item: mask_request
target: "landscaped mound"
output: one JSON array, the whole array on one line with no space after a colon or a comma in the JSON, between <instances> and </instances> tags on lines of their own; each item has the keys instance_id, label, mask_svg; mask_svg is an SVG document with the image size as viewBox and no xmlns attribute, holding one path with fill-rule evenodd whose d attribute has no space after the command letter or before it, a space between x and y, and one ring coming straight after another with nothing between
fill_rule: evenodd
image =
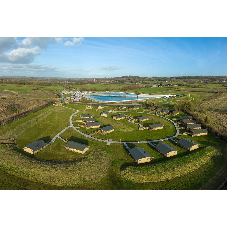
<instances>
[{"instance_id":1,"label":"landscaped mound","mask_svg":"<svg viewBox=\"0 0 227 227\"><path fill-rule=\"evenodd\" d=\"M216 156L221 155L212 147L205 147L202 152L198 152L187 155L188 156L179 157L175 159L171 159L164 162L143 166L134 167L134 166L127 167L126 169L121 172L121 176L126 180L129 180L136 183L140 183L157 182L169 180L186 175L196 170L202 166L206 164L212 163L212 158Z\"/></svg>"},{"instance_id":2,"label":"landscaped mound","mask_svg":"<svg viewBox=\"0 0 227 227\"><path fill-rule=\"evenodd\" d=\"M88 156L83 158L79 161L71 163L57 164L52 163L47 161L40 161L33 158L28 157L4 145L0 145L0 165L2 169L6 172L19 177L29 180L46 184L51 185L61 186L65 186L86 185L86 183L97 182L101 180L107 173L109 168L109 159L106 153L102 151L92 151Z\"/></svg>"}]
</instances>

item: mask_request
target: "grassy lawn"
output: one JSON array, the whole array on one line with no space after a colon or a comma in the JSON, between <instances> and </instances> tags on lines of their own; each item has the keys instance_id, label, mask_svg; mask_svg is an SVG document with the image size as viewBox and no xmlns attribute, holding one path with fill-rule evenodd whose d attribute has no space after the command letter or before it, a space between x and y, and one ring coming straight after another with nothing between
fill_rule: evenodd
<instances>
[{"instance_id":1,"label":"grassy lawn","mask_svg":"<svg viewBox=\"0 0 227 227\"><path fill-rule=\"evenodd\" d=\"M136 164L126 148L121 144L114 144L108 145L105 143L90 140L78 133L72 128L68 129L60 136L66 140L70 140L90 145L90 149L84 154L79 154L66 149L64 142L58 139L52 144L40 151L34 156L26 154L22 151L23 146L36 140L43 139L47 141L51 139L60 131L64 128L69 125L69 116L77 110L80 110L77 116L73 117L73 120L80 119L80 114L85 113L93 115L101 124L101 126L109 124L115 126L115 131L106 135L97 134L93 136L100 138L126 141L151 140L163 138L171 136L175 134L175 129L172 123L159 117L145 113L131 112L123 113L134 117L144 115L149 117L149 121L141 123L144 124L158 123L160 122L164 124L164 129L155 131L144 130L138 131L138 125L130 123L127 119L116 121L111 118L115 115L119 113L109 114L107 118L101 117L100 113L105 110L113 109L116 107L105 107L104 109L96 111L97 107L84 111L85 105L69 104L65 106L75 109L73 110L67 108L50 106L13 122L0 127L0 135L1 139L11 139L17 144L13 145L6 145L0 144L0 188L3 189L199 189L213 177L225 164L227 160L226 144L214 136L210 133L206 136L197 137L185 136L179 136L178 139L183 137L188 138L200 144L200 148L195 151L189 152L170 141L164 141L178 150L178 155L170 158L166 158L148 144L142 144L136 143L132 146L137 146L145 149L153 158L151 162L140 165ZM172 107L176 101L182 98L175 98L162 103L164 106ZM89 134L97 129L88 130L81 127L81 131ZM185 114L181 113L175 117L178 117Z\"/></svg>"},{"instance_id":2,"label":"grassy lawn","mask_svg":"<svg viewBox=\"0 0 227 227\"><path fill-rule=\"evenodd\" d=\"M23 148L26 145L34 141L41 139L48 141L49 141L59 132L66 127L69 126L69 117L73 112L74 111L69 109L61 107L55 107L54 111L45 117L41 119L36 121L33 125L25 130L17 137L16 142L18 144L19 148Z\"/></svg>"},{"instance_id":3,"label":"grassy lawn","mask_svg":"<svg viewBox=\"0 0 227 227\"><path fill-rule=\"evenodd\" d=\"M36 90L37 88L41 90L43 90L62 91L63 89L63 87L59 86L51 86L29 85L24 85L8 84L0 84L0 93L14 93L12 92L19 93L27 93L32 90ZM9 91L4 91L7 90Z\"/></svg>"},{"instance_id":4,"label":"grassy lawn","mask_svg":"<svg viewBox=\"0 0 227 227\"><path fill-rule=\"evenodd\" d=\"M94 137L104 139L111 139L119 141L138 141L151 140L169 137L175 135L175 129L173 125L166 120L154 115L147 115L149 120L141 123L145 125L157 123L161 123L164 125L164 129L159 130L155 131L145 130L138 130L139 125L128 122L128 119L124 119L117 121L111 118L119 113L110 113L107 118L99 116L101 111L87 110L80 113L72 119L75 121L78 119L81 119L80 116L83 113L91 114L96 120L100 122L101 126L111 125L115 128L114 132L105 135L97 134L93 135ZM89 134L93 133L99 129L92 129L80 128L79 130L84 133ZM142 115L146 115L146 114L137 113L131 112L126 112L125 115L130 115L135 118ZM74 126L78 126L78 125L83 123L74 122Z\"/></svg>"}]
</instances>

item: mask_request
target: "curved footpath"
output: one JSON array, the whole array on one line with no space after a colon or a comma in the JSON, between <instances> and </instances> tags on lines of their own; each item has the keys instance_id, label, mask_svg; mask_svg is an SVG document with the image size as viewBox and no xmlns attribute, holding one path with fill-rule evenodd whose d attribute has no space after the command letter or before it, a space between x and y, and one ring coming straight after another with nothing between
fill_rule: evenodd
<instances>
[{"instance_id":1,"label":"curved footpath","mask_svg":"<svg viewBox=\"0 0 227 227\"><path fill-rule=\"evenodd\" d=\"M60 132L54 137L55 139L60 136L60 134L70 127L71 127L76 131L82 135L90 139L92 139L96 141L108 143L115 143L119 144L132 143L144 143L157 142L166 140L173 139L179 135L179 130L178 126L175 122L170 119L167 118L163 116L156 115L169 121L173 124L176 130L176 134L174 136L162 139L147 141L139 141L135 142L135 141L130 142L126 141L119 141L105 140L93 137L84 133L79 130L73 125L72 118L75 114L75 117L78 112L80 111L78 109L76 112L71 115L69 120L70 124L71 125L67 127ZM135 124L139 124L140 127L142 127L142 125L138 123ZM67 108L74 110L73 109L68 107L64 107ZM129 119L129 120L132 124L131 120L133 119ZM153 115L155 115L154 113Z\"/></svg>"},{"instance_id":2,"label":"curved footpath","mask_svg":"<svg viewBox=\"0 0 227 227\"><path fill-rule=\"evenodd\" d=\"M58 138L64 141L60 136L63 132L65 132L68 128L72 127L75 131L88 138L96 141L103 142L107 143L108 145L112 143L120 144L133 143L146 143L157 142L167 140L172 140L179 135L179 128L177 124L173 121L163 116L152 114L153 115L163 118L171 122L174 126L176 130L176 134L174 136L162 139L147 141L136 141L138 142L132 141L133 142L127 141L114 141L110 139L111 140L105 140L93 137L84 133L79 130L73 125L72 118L74 116L76 116L79 111L78 109L77 111L70 116L69 121L70 125L65 128L58 133L45 147L49 145L54 142ZM128 116L126 117L129 117L129 122L134 123L132 117ZM139 124L139 130L141 130L142 126L141 124L137 123L134 124ZM64 107L72 110L76 110L75 109L68 107ZM114 112L113 110L112 112Z\"/></svg>"}]
</instances>

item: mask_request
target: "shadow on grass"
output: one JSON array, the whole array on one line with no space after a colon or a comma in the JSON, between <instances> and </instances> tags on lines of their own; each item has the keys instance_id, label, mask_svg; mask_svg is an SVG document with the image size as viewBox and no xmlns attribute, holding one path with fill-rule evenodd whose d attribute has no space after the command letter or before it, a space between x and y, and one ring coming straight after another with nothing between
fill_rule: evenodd
<instances>
[{"instance_id":1,"label":"shadow on grass","mask_svg":"<svg viewBox=\"0 0 227 227\"><path fill-rule=\"evenodd\" d=\"M37 157L32 154L29 153L24 151L24 150L19 148L15 146L12 146L14 147L10 147L15 151L18 152L30 159L31 161L33 160L37 161L50 165L61 164L65 164L76 163L81 161L85 158L87 157L85 156L80 158L68 160L48 160L40 158Z\"/></svg>"},{"instance_id":2,"label":"shadow on grass","mask_svg":"<svg viewBox=\"0 0 227 227\"><path fill-rule=\"evenodd\" d=\"M170 157L166 157L164 156L161 158L151 160L151 162L144 163L138 164L135 162L127 162L121 165L120 170L121 171L125 170L127 167L131 166L140 167L145 166L149 166L160 163L168 162L169 160L178 158L183 157L196 152L200 152L204 147L200 147L202 148L198 148L198 149L193 151L189 151L185 150L185 152L177 154L177 155ZM127 153L129 153L126 147L123 148L125 149ZM153 148L149 143L148 145L152 148Z\"/></svg>"},{"instance_id":3,"label":"shadow on grass","mask_svg":"<svg viewBox=\"0 0 227 227\"><path fill-rule=\"evenodd\" d=\"M72 141L84 144L88 145L88 140L73 136L71 136L68 141Z\"/></svg>"},{"instance_id":4,"label":"shadow on grass","mask_svg":"<svg viewBox=\"0 0 227 227\"><path fill-rule=\"evenodd\" d=\"M38 140L42 140L46 143L50 142L51 140L50 136L45 137L41 138Z\"/></svg>"}]
</instances>

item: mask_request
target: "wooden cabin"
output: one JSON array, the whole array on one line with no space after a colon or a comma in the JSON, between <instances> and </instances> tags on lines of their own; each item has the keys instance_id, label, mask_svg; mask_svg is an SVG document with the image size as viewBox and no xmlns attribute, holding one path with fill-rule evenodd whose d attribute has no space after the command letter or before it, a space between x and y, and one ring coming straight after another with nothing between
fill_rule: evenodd
<instances>
[{"instance_id":1,"label":"wooden cabin","mask_svg":"<svg viewBox=\"0 0 227 227\"><path fill-rule=\"evenodd\" d=\"M162 154L167 157L171 157L172 156L177 155L177 151L179 151L168 144L160 142L159 144L154 147Z\"/></svg>"},{"instance_id":2,"label":"wooden cabin","mask_svg":"<svg viewBox=\"0 0 227 227\"><path fill-rule=\"evenodd\" d=\"M118 120L125 119L127 117L123 114L117 114L119 115L114 115L113 118L114 120Z\"/></svg>"},{"instance_id":3,"label":"wooden cabin","mask_svg":"<svg viewBox=\"0 0 227 227\"><path fill-rule=\"evenodd\" d=\"M133 147L135 148L129 149L129 152L134 159L137 163L138 164L143 163L150 162L153 157L149 154L142 148L136 147L137 146Z\"/></svg>"},{"instance_id":4,"label":"wooden cabin","mask_svg":"<svg viewBox=\"0 0 227 227\"><path fill-rule=\"evenodd\" d=\"M191 120L186 119L182 120L182 122L184 125L195 124L197 122L195 120Z\"/></svg>"},{"instance_id":5,"label":"wooden cabin","mask_svg":"<svg viewBox=\"0 0 227 227\"><path fill-rule=\"evenodd\" d=\"M98 108L99 109L103 109L105 107L103 105L99 105Z\"/></svg>"},{"instance_id":6,"label":"wooden cabin","mask_svg":"<svg viewBox=\"0 0 227 227\"><path fill-rule=\"evenodd\" d=\"M147 116L139 116L138 118L137 116L137 121L141 122L149 120L149 117Z\"/></svg>"},{"instance_id":7,"label":"wooden cabin","mask_svg":"<svg viewBox=\"0 0 227 227\"><path fill-rule=\"evenodd\" d=\"M196 130L191 130L191 133L192 137L197 136L207 135L208 133L207 129L200 129Z\"/></svg>"},{"instance_id":8,"label":"wooden cabin","mask_svg":"<svg viewBox=\"0 0 227 227\"><path fill-rule=\"evenodd\" d=\"M156 130L163 129L163 124L159 123L161 124L156 124L150 125L148 126L149 130Z\"/></svg>"},{"instance_id":9,"label":"wooden cabin","mask_svg":"<svg viewBox=\"0 0 227 227\"><path fill-rule=\"evenodd\" d=\"M185 138L181 138L178 142L179 145L185 149L191 151L197 149L199 146L199 144L195 143L195 142Z\"/></svg>"},{"instance_id":10,"label":"wooden cabin","mask_svg":"<svg viewBox=\"0 0 227 227\"><path fill-rule=\"evenodd\" d=\"M114 131L114 127L110 125L109 126L105 126L101 128L100 129L100 133L106 135L104 134L110 133Z\"/></svg>"},{"instance_id":11,"label":"wooden cabin","mask_svg":"<svg viewBox=\"0 0 227 227\"><path fill-rule=\"evenodd\" d=\"M81 114L81 118L93 118L93 116L89 114Z\"/></svg>"},{"instance_id":12,"label":"wooden cabin","mask_svg":"<svg viewBox=\"0 0 227 227\"><path fill-rule=\"evenodd\" d=\"M109 113L108 111L103 111L101 114L102 117L107 117Z\"/></svg>"},{"instance_id":13,"label":"wooden cabin","mask_svg":"<svg viewBox=\"0 0 227 227\"><path fill-rule=\"evenodd\" d=\"M88 104L87 109L92 109L93 107L92 103L91 105L89 105Z\"/></svg>"},{"instance_id":14,"label":"wooden cabin","mask_svg":"<svg viewBox=\"0 0 227 227\"><path fill-rule=\"evenodd\" d=\"M87 124L86 122L86 127L87 129L94 128L99 128L100 126L100 122L88 122Z\"/></svg>"},{"instance_id":15,"label":"wooden cabin","mask_svg":"<svg viewBox=\"0 0 227 227\"><path fill-rule=\"evenodd\" d=\"M83 118L83 122L87 123L88 122L95 122L97 120L94 118Z\"/></svg>"},{"instance_id":16,"label":"wooden cabin","mask_svg":"<svg viewBox=\"0 0 227 227\"><path fill-rule=\"evenodd\" d=\"M76 142L72 141L68 141L65 147L65 148L75 152L84 154L89 148L90 146Z\"/></svg>"},{"instance_id":17,"label":"wooden cabin","mask_svg":"<svg viewBox=\"0 0 227 227\"><path fill-rule=\"evenodd\" d=\"M43 140L40 140L33 142L27 145L23 148L24 151L30 153L30 154L34 154L41 150L41 149L47 145Z\"/></svg>"},{"instance_id":18,"label":"wooden cabin","mask_svg":"<svg viewBox=\"0 0 227 227\"><path fill-rule=\"evenodd\" d=\"M188 130L194 130L201 129L201 124L188 124L187 127Z\"/></svg>"}]
</instances>

